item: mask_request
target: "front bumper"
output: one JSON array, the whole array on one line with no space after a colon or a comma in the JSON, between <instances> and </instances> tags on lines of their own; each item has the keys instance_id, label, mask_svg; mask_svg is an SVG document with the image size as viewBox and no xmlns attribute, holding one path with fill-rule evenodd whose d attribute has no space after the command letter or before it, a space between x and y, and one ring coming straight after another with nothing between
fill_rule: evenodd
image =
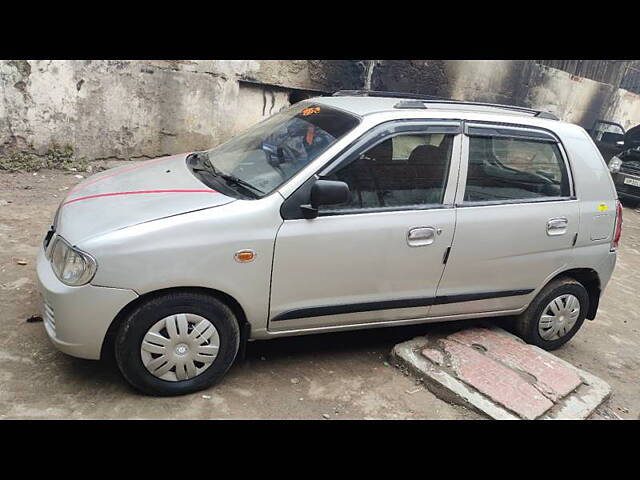
<instances>
[{"instance_id":1,"label":"front bumper","mask_svg":"<svg viewBox=\"0 0 640 480\"><path fill-rule=\"evenodd\" d=\"M93 286L89 284L78 287L71 287L60 282L54 273L41 247L38 255L37 264L38 287L41 295L43 319L46 331L53 344L61 351L72 356L89 359L99 359L104 338L111 323L115 317L124 307L138 296L133 290Z\"/></svg>"}]
</instances>

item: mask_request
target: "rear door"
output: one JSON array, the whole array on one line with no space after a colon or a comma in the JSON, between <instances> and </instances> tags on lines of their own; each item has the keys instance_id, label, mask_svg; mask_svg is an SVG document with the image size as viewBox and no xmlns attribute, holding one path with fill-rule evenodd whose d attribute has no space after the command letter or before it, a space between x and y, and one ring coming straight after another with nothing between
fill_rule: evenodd
<instances>
[{"instance_id":1,"label":"rear door","mask_svg":"<svg viewBox=\"0 0 640 480\"><path fill-rule=\"evenodd\" d=\"M556 137L546 130L467 123L463 140L463 157L456 200L457 210L457 223L454 241L430 316L440 316L510 311L521 308L530 301L533 291L543 285L546 280L569 264L579 225L579 204L575 198L571 171L562 146Z\"/></svg>"},{"instance_id":2,"label":"rear door","mask_svg":"<svg viewBox=\"0 0 640 480\"><path fill-rule=\"evenodd\" d=\"M303 219L298 205L308 202L303 186L286 201L283 210L284 222L277 235L273 265L269 331L300 330L423 318L427 317L444 268L443 259L452 241L455 225L455 210L453 205L460 159L460 122L403 122L386 123L369 132L348 151L318 175L322 178L347 182L352 194L351 202L319 210L319 216L311 220Z\"/></svg>"}]
</instances>

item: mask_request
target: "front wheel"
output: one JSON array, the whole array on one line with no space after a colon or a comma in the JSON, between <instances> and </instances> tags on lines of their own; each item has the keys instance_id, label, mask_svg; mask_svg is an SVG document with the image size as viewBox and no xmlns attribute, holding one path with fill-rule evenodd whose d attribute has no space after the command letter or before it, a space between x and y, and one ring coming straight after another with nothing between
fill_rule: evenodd
<instances>
[{"instance_id":1,"label":"front wheel","mask_svg":"<svg viewBox=\"0 0 640 480\"><path fill-rule=\"evenodd\" d=\"M138 306L124 321L119 330L115 344L116 361L125 379L136 388L146 394L164 396L190 393L209 387L221 379L233 363L239 347L239 329L237 320L229 307L215 298L205 294L193 292L173 292L154 298Z\"/></svg>"},{"instance_id":2,"label":"front wheel","mask_svg":"<svg viewBox=\"0 0 640 480\"><path fill-rule=\"evenodd\" d=\"M515 319L515 326L517 334L528 343L533 344L547 350L557 349L573 337L582 325L589 307L589 298L586 290L582 284L572 278L564 277L553 281L543 288L525 311Z\"/></svg>"}]
</instances>

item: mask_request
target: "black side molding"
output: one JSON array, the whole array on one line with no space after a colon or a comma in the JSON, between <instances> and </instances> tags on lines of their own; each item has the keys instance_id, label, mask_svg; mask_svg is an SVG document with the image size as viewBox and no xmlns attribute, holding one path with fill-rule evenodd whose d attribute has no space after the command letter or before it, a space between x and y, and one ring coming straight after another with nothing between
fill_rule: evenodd
<instances>
[{"instance_id":1,"label":"black side molding","mask_svg":"<svg viewBox=\"0 0 640 480\"><path fill-rule=\"evenodd\" d=\"M522 290L515 290L495 292L487 292L445 296L429 297L372 302L314 307L300 309L284 312L271 319L271 321L279 321L333 315L403 308L409 308L442 304L446 304L505 297L514 296L526 295L534 291L531 289L524 289Z\"/></svg>"},{"instance_id":2,"label":"black side molding","mask_svg":"<svg viewBox=\"0 0 640 480\"><path fill-rule=\"evenodd\" d=\"M433 305L434 297L427 297L425 298L419 298L373 302L350 304L306 308L285 312L273 318L272 321L277 321L288 320L298 318L304 318L342 314L402 308L408 308Z\"/></svg>"},{"instance_id":3,"label":"black side molding","mask_svg":"<svg viewBox=\"0 0 640 480\"><path fill-rule=\"evenodd\" d=\"M534 289L523 289L521 290L515 290L496 292L477 293L443 296L437 296L433 305L443 304L458 303L479 300L526 295L534 291Z\"/></svg>"},{"instance_id":4,"label":"black side molding","mask_svg":"<svg viewBox=\"0 0 640 480\"><path fill-rule=\"evenodd\" d=\"M451 246L448 246L446 250L443 259L443 264L447 264L448 259L450 254L451 248Z\"/></svg>"}]
</instances>

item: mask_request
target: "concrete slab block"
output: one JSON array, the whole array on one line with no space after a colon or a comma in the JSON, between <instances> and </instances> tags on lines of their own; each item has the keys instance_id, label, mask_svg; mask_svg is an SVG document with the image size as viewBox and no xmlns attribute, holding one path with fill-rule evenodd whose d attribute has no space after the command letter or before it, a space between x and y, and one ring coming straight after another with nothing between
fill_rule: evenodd
<instances>
[{"instance_id":1,"label":"concrete slab block","mask_svg":"<svg viewBox=\"0 0 640 480\"><path fill-rule=\"evenodd\" d=\"M556 357L543 350L532 348L517 337L508 334L503 330L476 329L463 330L451 335L449 339L471 347L481 348L487 356L515 371L535 377L534 386L552 401L556 401L572 392L582 383L579 375L572 369L564 367Z\"/></svg>"},{"instance_id":2,"label":"concrete slab block","mask_svg":"<svg viewBox=\"0 0 640 480\"><path fill-rule=\"evenodd\" d=\"M497 327L490 326L472 328L450 333L441 333L418 338L396 345L391 353L396 365L407 369L423 381L424 385L438 397L449 402L463 405L495 419L586 419L610 396L611 389L604 381L535 346L526 344L519 338Z\"/></svg>"}]
</instances>

